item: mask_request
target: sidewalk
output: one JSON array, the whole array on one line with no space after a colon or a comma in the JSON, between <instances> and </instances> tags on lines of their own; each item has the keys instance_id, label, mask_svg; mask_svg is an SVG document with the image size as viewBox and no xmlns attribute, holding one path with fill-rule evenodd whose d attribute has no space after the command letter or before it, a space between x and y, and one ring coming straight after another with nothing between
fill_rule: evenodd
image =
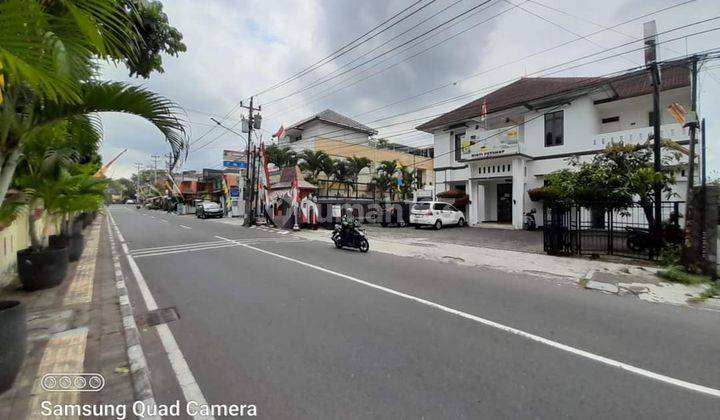
<instances>
[{"instance_id":1,"label":"sidewalk","mask_svg":"<svg viewBox=\"0 0 720 420\"><path fill-rule=\"evenodd\" d=\"M11 285L0 293L1 299L13 299L22 301L27 309L28 350L23 367L12 388L0 396L0 419L28 419L51 418L42 415L40 403L45 400L55 404L125 404L128 408L136 399L129 367L124 329L115 281L113 264L107 237L107 229L104 216L99 216L94 224L85 229L85 248L79 261L71 264L64 282L55 288L32 292L27 292L19 288L17 283ZM49 373L100 373L105 379L104 387L98 392L83 392L73 391L49 392L43 389L41 382L42 376Z\"/></svg>"}]
</instances>

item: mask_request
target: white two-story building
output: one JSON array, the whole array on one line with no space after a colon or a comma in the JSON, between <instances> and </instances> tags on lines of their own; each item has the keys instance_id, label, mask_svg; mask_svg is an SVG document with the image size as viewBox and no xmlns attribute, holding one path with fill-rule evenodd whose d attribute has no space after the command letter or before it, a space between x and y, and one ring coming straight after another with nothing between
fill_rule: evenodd
<instances>
[{"instance_id":1,"label":"white two-story building","mask_svg":"<svg viewBox=\"0 0 720 420\"><path fill-rule=\"evenodd\" d=\"M587 161L612 142L637 143L646 142L653 131L652 85L649 71L643 70L612 77L551 77L523 78L421 125L417 129L434 134L435 194L453 188L464 190L471 200L465 211L468 222L473 225L489 222L510 224L517 229L523 228L524 213L534 208L542 215L542 204L530 201L527 190L541 186L546 174L568 167L568 158L575 156ZM666 108L675 101L689 111L691 99L690 72L688 62L673 62L662 65L661 116L662 138L685 144L689 143L688 131L675 121ZM684 171L677 176L676 190L680 200L684 200L687 179Z\"/></svg>"}]
</instances>

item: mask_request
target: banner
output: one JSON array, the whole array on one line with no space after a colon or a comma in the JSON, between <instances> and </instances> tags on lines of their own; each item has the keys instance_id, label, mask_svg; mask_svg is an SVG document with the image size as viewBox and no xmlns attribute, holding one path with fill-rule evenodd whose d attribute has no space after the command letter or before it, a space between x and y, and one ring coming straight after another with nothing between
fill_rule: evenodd
<instances>
[{"instance_id":1,"label":"banner","mask_svg":"<svg viewBox=\"0 0 720 420\"><path fill-rule=\"evenodd\" d=\"M223 166L229 168L247 169L247 164L244 153L240 151L224 150L223 153Z\"/></svg>"}]
</instances>

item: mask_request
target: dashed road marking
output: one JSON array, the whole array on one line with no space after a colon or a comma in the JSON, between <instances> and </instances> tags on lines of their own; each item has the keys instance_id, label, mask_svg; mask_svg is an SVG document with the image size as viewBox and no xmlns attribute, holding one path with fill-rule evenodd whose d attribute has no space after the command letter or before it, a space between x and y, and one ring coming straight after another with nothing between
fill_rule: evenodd
<instances>
[{"instance_id":1,"label":"dashed road marking","mask_svg":"<svg viewBox=\"0 0 720 420\"><path fill-rule=\"evenodd\" d=\"M182 228L187 229L191 229L193 228L183 225L178 225Z\"/></svg>"}]
</instances>

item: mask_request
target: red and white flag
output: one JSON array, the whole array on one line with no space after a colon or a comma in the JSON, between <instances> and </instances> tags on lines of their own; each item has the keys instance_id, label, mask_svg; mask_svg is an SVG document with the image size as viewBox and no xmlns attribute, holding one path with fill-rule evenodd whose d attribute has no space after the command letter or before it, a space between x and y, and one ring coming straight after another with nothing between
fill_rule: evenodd
<instances>
[{"instance_id":1,"label":"red and white flag","mask_svg":"<svg viewBox=\"0 0 720 420\"><path fill-rule=\"evenodd\" d=\"M281 126L275 134L273 134L272 138L278 138L278 139L283 135L285 131L284 126Z\"/></svg>"}]
</instances>

